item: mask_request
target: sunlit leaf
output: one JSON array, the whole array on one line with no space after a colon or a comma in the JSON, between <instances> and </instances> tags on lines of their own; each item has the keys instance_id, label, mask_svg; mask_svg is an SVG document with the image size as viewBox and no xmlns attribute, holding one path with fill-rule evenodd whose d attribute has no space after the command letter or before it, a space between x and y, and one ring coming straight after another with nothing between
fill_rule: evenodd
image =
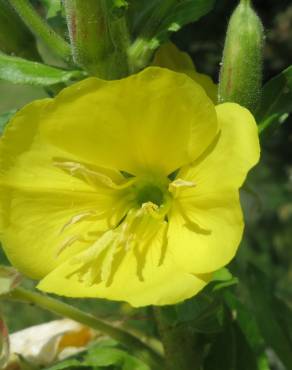
<instances>
[{"instance_id":1,"label":"sunlit leaf","mask_svg":"<svg viewBox=\"0 0 292 370\"><path fill-rule=\"evenodd\" d=\"M122 370L150 370L150 368L139 360L126 352L111 345L104 345L102 342L89 349L87 353L86 351L81 358L72 358L65 360L46 369L47 370L59 370L73 368L82 368L84 367L98 369L113 369Z\"/></svg>"},{"instance_id":2,"label":"sunlit leaf","mask_svg":"<svg viewBox=\"0 0 292 370\"><path fill-rule=\"evenodd\" d=\"M234 285L238 283L238 279L232 275L230 271L225 267L224 267L214 273L213 276L212 282L213 292L221 290L221 289L229 287Z\"/></svg>"},{"instance_id":3,"label":"sunlit leaf","mask_svg":"<svg viewBox=\"0 0 292 370\"><path fill-rule=\"evenodd\" d=\"M151 370L148 366L136 358L130 355L126 352L116 348L112 347L97 347L90 350L88 354L85 358L85 363L89 366L94 366L107 367L113 365L119 365L120 370Z\"/></svg>"},{"instance_id":4,"label":"sunlit leaf","mask_svg":"<svg viewBox=\"0 0 292 370\"><path fill-rule=\"evenodd\" d=\"M2 54L0 54L0 79L8 81L13 83L20 84L24 84L46 86L52 85L63 82L67 82L78 79L84 77L84 72L76 70L70 71L64 70L39 63L26 60L21 58L13 57Z\"/></svg>"}]
</instances>

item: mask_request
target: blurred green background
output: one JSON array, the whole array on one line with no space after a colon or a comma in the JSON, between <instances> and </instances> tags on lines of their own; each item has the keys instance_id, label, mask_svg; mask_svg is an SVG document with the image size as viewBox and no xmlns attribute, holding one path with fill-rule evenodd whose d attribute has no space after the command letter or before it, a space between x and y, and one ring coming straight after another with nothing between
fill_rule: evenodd
<instances>
[{"instance_id":1,"label":"blurred green background","mask_svg":"<svg viewBox=\"0 0 292 370\"><path fill-rule=\"evenodd\" d=\"M270 277L276 294L292 307L292 153L292 121L291 116L284 124L270 135L262 138L262 157L261 162L251 174L248 181L248 188L242 191L242 198L246 216L246 235L236 259L231 267L236 274L240 275L245 269L248 262L252 261ZM187 26L173 37L173 41L182 49L190 53L199 71L210 74L217 81L227 22L231 13L238 1L232 0L218 0L215 10L195 24ZM254 5L262 19L266 29L265 64L264 79L267 80L291 64L292 58L292 3L288 0L275 1L271 0L255 0ZM0 80L0 114L19 108L30 101L47 96L46 92L41 88L11 84ZM11 332L25 327L45 321L54 316L34 307L12 303L0 302L0 310L4 315ZM102 317L109 319L121 318L120 306L112 302L83 300L77 303L87 310L97 313ZM128 312L129 319L134 313L123 305L123 315ZM0 263L9 263L1 253L0 258ZM27 286L32 286L34 282L26 281Z\"/></svg>"}]
</instances>

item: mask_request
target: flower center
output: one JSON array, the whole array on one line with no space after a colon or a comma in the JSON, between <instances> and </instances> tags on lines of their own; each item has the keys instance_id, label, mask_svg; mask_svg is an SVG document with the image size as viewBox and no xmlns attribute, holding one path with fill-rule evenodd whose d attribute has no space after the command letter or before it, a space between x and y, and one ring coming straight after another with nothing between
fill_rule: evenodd
<instances>
[{"instance_id":1,"label":"flower center","mask_svg":"<svg viewBox=\"0 0 292 370\"><path fill-rule=\"evenodd\" d=\"M164 196L163 192L158 186L150 184L148 184L138 190L136 199L140 207L141 206L145 203L150 202L151 202L157 205L157 206L161 206L163 204Z\"/></svg>"},{"instance_id":2,"label":"flower center","mask_svg":"<svg viewBox=\"0 0 292 370\"><path fill-rule=\"evenodd\" d=\"M137 177L134 183L132 184L130 192L132 193L134 203L133 204L134 208L141 208L147 205L152 204L157 212L163 217L163 213L165 216L166 207L168 210L171 200L171 194L169 191L169 179L167 178L148 175L144 177Z\"/></svg>"}]
</instances>

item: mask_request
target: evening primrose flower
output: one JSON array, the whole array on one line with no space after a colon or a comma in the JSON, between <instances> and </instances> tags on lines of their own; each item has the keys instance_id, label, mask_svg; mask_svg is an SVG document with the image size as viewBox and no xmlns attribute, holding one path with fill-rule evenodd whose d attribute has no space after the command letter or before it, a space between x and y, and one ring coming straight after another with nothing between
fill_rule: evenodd
<instances>
[{"instance_id":1,"label":"evening primrose flower","mask_svg":"<svg viewBox=\"0 0 292 370\"><path fill-rule=\"evenodd\" d=\"M257 163L259 156L257 128L253 116L239 105L230 103L216 106L199 84L185 74L158 67L150 67L137 74L117 81L105 81L94 78L88 78L65 89L55 98L36 101L21 109L9 123L0 143L1 218L0 227L2 244L12 264L29 277L41 280L37 288L44 291L72 297L96 297L126 301L134 306L174 304L194 295L204 287L211 278L214 271L227 264L233 257L242 237L243 223L238 191L249 169Z\"/></svg>"}]
</instances>

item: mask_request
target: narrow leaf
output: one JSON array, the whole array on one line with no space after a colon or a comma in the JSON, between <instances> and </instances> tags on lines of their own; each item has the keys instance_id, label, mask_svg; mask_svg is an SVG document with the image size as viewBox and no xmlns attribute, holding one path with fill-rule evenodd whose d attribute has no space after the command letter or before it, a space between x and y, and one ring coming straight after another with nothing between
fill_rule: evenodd
<instances>
[{"instance_id":1,"label":"narrow leaf","mask_svg":"<svg viewBox=\"0 0 292 370\"><path fill-rule=\"evenodd\" d=\"M168 37L169 33L176 32L180 29L185 25L192 22L196 21L209 12L214 7L215 0L184 0L182 1L178 1L169 12L169 13L158 30L156 37L159 41L159 43L164 42Z\"/></svg>"},{"instance_id":2,"label":"narrow leaf","mask_svg":"<svg viewBox=\"0 0 292 370\"><path fill-rule=\"evenodd\" d=\"M250 266L247 277L247 281L253 306L252 308L262 335L264 337L265 341L276 353L287 369L291 369L292 359L292 323L291 318L292 312L285 303L275 296L273 287L268 278L259 270L255 266Z\"/></svg>"},{"instance_id":3,"label":"narrow leaf","mask_svg":"<svg viewBox=\"0 0 292 370\"><path fill-rule=\"evenodd\" d=\"M230 310L236 318L237 323L250 347L256 356L259 370L269 370L268 360L265 353L266 345L254 316L245 305L243 305L231 291L228 290L224 292L224 298L226 303Z\"/></svg>"},{"instance_id":4,"label":"narrow leaf","mask_svg":"<svg viewBox=\"0 0 292 370\"><path fill-rule=\"evenodd\" d=\"M256 118L259 125L259 131L261 132L269 127L277 125L283 123L292 111L292 65L278 75L270 80L263 88L262 100L260 105L257 110L256 114Z\"/></svg>"},{"instance_id":5,"label":"narrow leaf","mask_svg":"<svg viewBox=\"0 0 292 370\"><path fill-rule=\"evenodd\" d=\"M137 38L129 48L128 53L130 69L134 71L141 69L147 65L150 61L154 51L163 43L167 41L171 33L176 32L188 23L194 22L209 12L214 5L215 0L155 0L143 0L130 3L129 15L132 32Z\"/></svg>"},{"instance_id":6,"label":"narrow leaf","mask_svg":"<svg viewBox=\"0 0 292 370\"><path fill-rule=\"evenodd\" d=\"M133 34L155 39L159 43L167 39L169 33L178 31L183 25L196 21L211 10L216 0L185 0L177 1L155 0L141 0L130 2L130 19L132 31Z\"/></svg>"},{"instance_id":7,"label":"narrow leaf","mask_svg":"<svg viewBox=\"0 0 292 370\"><path fill-rule=\"evenodd\" d=\"M240 329L236 323L229 323L223 332L218 335L212 345L204 365L204 370L248 370L258 370L256 358L246 340Z\"/></svg>"},{"instance_id":8,"label":"narrow leaf","mask_svg":"<svg viewBox=\"0 0 292 370\"><path fill-rule=\"evenodd\" d=\"M8 81L17 84L24 84L46 86L52 85L63 82L68 82L72 80L79 79L85 76L84 72L76 70L70 71L64 70L39 63L26 60L21 58L8 56L1 53L0 56L0 79Z\"/></svg>"}]
</instances>

